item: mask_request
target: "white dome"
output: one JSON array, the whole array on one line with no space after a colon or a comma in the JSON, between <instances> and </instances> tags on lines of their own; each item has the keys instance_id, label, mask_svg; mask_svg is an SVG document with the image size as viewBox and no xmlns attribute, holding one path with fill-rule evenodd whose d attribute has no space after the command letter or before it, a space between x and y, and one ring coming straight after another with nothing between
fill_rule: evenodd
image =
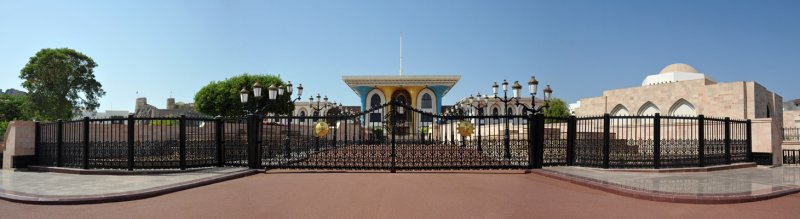
<instances>
[{"instance_id":1,"label":"white dome","mask_svg":"<svg viewBox=\"0 0 800 219\"><path fill-rule=\"evenodd\" d=\"M682 63L675 63L667 66L660 71L660 74L672 73L672 72L693 73L698 73L698 71L690 65Z\"/></svg>"}]
</instances>

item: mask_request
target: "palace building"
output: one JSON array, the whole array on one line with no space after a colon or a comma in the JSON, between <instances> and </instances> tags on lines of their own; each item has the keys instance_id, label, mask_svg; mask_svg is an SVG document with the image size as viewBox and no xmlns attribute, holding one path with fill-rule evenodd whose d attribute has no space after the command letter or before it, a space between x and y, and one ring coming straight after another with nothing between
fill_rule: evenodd
<instances>
[{"instance_id":1,"label":"palace building","mask_svg":"<svg viewBox=\"0 0 800 219\"><path fill-rule=\"evenodd\" d=\"M582 116L601 115L607 113L613 116L620 116L653 115L657 113L663 116L690 116L703 115L725 117L733 119L751 119L753 124L753 152L772 153L773 162L780 162L781 157L780 153L781 143L780 134L783 121L783 102L782 97L754 81L718 82L687 64L677 63L668 65L657 74L647 76L643 81L641 86L604 91L602 96L581 99L576 103L570 105L576 116Z\"/></svg>"}]
</instances>

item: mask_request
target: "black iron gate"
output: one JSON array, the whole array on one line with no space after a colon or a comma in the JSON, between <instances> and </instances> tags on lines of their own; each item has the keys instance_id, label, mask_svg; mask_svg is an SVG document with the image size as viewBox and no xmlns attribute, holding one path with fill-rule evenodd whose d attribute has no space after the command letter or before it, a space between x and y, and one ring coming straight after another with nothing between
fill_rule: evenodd
<instances>
[{"instance_id":1,"label":"black iron gate","mask_svg":"<svg viewBox=\"0 0 800 219\"><path fill-rule=\"evenodd\" d=\"M217 166L247 166L251 168L352 169L393 170L451 169L518 169L557 165L609 168L666 168L720 165L753 161L751 121L700 116L692 117L670 116L635 116L551 117L523 115L479 115L469 112L452 115L438 115L403 104L391 102L354 115L333 108L321 116L257 116L217 118L159 117L89 119L36 123L34 138L37 165L90 169L181 169Z\"/></svg>"},{"instance_id":2,"label":"black iron gate","mask_svg":"<svg viewBox=\"0 0 800 219\"><path fill-rule=\"evenodd\" d=\"M531 161L533 140L530 135L534 126L533 117L519 115L491 116L477 115L473 116L463 115L442 116L420 110L402 103L391 102L357 114L341 114L309 117L287 116L266 117L260 137L261 165L266 168L335 169L404 170L445 169L522 169L537 166L537 162ZM471 124L473 128L465 127Z\"/></svg>"}]
</instances>

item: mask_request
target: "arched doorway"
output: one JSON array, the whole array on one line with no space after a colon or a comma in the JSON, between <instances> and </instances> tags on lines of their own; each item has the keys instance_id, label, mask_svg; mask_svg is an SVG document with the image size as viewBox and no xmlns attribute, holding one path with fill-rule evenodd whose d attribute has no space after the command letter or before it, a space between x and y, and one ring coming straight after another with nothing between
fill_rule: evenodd
<instances>
[{"instance_id":1,"label":"arched doorway","mask_svg":"<svg viewBox=\"0 0 800 219\"><path fill-rule=\"evenodd\" d=\"M393 106L397 113L396 121L398 132L398 134L404 135L409 133L409 130L414 127L411 123L413 120L411 111L400 106L411 106L411 96L408 91L403 89L399 89L394 92L391 99L398 104Z\"/></svg>"}]
</instances>

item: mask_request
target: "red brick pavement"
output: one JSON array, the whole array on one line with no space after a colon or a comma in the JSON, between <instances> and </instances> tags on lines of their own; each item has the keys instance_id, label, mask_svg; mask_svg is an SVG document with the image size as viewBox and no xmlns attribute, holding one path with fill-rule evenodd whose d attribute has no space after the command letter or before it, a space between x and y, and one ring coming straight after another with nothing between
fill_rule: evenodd
<instances>
[{"instance_id":1,"label":"red brick pavement","mask_svg":"<svg viewBox=\"0 0 800 219\"><path fill-rule=\"evenodd\" d=\"M30 205L0 201L0 218L727 218L796 218L800 213L800 195L796 194L774 199L749 203L713 205L662 203L625 197L580 186L534 174L418 173L272 173L256 175L147 199L116 203L62 206Z\"/></svg>"}]
</instances>

